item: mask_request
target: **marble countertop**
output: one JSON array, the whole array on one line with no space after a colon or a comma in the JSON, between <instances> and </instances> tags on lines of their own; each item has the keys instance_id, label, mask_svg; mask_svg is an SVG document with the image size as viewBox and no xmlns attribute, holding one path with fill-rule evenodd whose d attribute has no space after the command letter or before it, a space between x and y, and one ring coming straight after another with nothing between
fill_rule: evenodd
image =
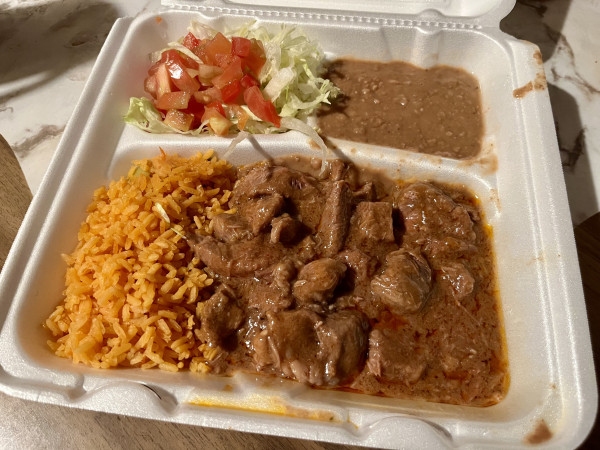
<instances>
[{"instance_id":1,"label":"marble countertop","mask_svg":"<svg viewBox=\"0 0 600 450\"><path fill-rule=\"evenodd\" d=\"M118 17L135 15L158 4L157 0L100 1L0 0L0 53L3 63L0 79L0 131L15 152L32 192L37 190L111 26ZM519 38L536 43L541 48L556 125L573 223L577 225L600 210L600 92L600 30L600 0L518 0L514 10L501 23L502 30Z\"/></svg>"},{"instance_id":2,"label":"marble countertop","mask_svg":"<svg viewBox=\"0 0 600 450\"><path fill-rule=\"evenodd\" d=\"M600 210L600 104L600 0L518 0L514 9L501 23L501 30L518 38L535 43L541 50L556 127L572 219L575 226Z\"/></svg>"}]
</instances>

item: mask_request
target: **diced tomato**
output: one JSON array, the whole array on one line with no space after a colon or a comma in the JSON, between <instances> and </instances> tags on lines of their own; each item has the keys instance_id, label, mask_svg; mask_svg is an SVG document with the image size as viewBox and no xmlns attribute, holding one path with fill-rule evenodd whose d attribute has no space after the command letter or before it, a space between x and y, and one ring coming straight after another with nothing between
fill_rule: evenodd
<instances>
[{"instance_id":1,"label":"diced tomato","mask_svg":"<svg viewBox=\"0 0 600 450\"><path fill-rule=\"evenodd\" d=\"M215 60L218 66L224 69L228 67L235 59L240 57L230 54L216 54L215 56Z\"/></svg>"},{"instance_id":2,"label":"diced tomato","mask_svg":"<svg viewBox=\"0 0 600 450\"><path fill-rule=\"evenodd\" d=\"M188 68L197 69L199 64L191 58L173 49L162 52L161 57L157 62L152 65L148 71L149 76L150 75L156 72L160 64L170 61L176 62L177 63Z\"/></svg>"},{"instance_id":3,"label":"diced tomato","mask_svg":"<svg viewBox=\"0 0 600 450\"><path fill-rule=\"evenodd\" d=\"M163 52L160 59L165 61L163 62L173 62L187 68L198 69L198 63L194 60L186 55L174 49L170 49Z\"/></svg>"},{"instance_id":4,"label":"diced tomato","mask_svg":"<svg viewBox=\"0 0 600 450\"><path fill-rule=\"evenodd\" d=\"M213 85L220 89L235 80L240 80L244 74L242 70L242 61L239 57L235 57L234 61L226 68L222 74L212 79Z\"/></svg>"},{"instance_id":5,"label":"diced tomato","mask_svg":"<svg viewBox=\"0 0 600 450\"><path fill-rule=\"evenodd\" d=\"M180 52L180 56L184 62L184 65L188 68L190 68L196 70L200 63L190 57Z\"/></svg>"},{"instance_id":6,"label":"diced tomato","mask_svg":"<svg viewBox=\"0 0 600 450\"><path fill-rule=\"evenodd\" d=\"M231 103L235 101L241 93L242 89L240 81L234 80L222 88L221 89L222 99L224 103Z\"/></svg>"},{"instance_id":7,"label":"diced tomato","mask_svg":"<svg viewBox=\"0 0 600 450\"><path fill-rule=\"evenodd\" d=\"M175 109L172 109L167 112L164 122L165 124L170 126L181 131L188 131L190 128L194 118L194 116Z\"/></svg>"},{"instance_id":8,"label":"diced tomato","mask_svg":"<svg viewBox=\"0 0 600 450\"><path fill-rule=\"evenodd\" d=\"M223 107L221 103L216 101L214 102L212 102L206 105L206 109L214 109L220 113L221 115L225 116L225 112Z\"/></svg>"},{"instance_id":9,"label":"diced tomato","mask_svg":"<svg viewBox=\"0 0 600 450\"><path fill-rule=\"evenodd\" d=\"M249 116L244 109L240 106L236 104L233 104L229 106L230 111L234 114L238 121L237 125L239 130L243 131L247 122L249 118Z\"/></svg>"},{"instance_id":10,"label":"diced tomato","mask_svg":"<svg viewBox=\"0 0 600 450\"><path fill-rule=\"evenodd\" d=\"M205 108L205 105L199 102L192 96L189 101L188 103L188 107L184 110L184 112L196 115L197 113L201 116L204 112Z\"/></svg>"},{"instance_id":11,"label":"diced tomato","mask_svg":"<svg viewBox=\"0 0 600 450\"><path fill-rule=\"evenodd\" d=\"M245 38L239 37L232 37L232 54L244 58L249 56L252 44L250 40Z\"/></svg>"},{"instance_id":12,"label":"diced tomato","mask_svg":"<svg viewBox=\"0 0 600 450\"><path fill-rule=\"evenodd\" d=\"M155 75L149 75L144 81L144 90L150 94L151 94L153 98L157 98L158 84L158 83L157 79Z\"/></svg>"},{"instance_id":13,"label":"diced tomato","mask_svg":"<svg viewBox=\"0 0 600 450\"><path fill-rule=\"evenodd\" d=\"M165 63L161 63L163 64L159 65L155 75L158 85L156 93L156 99L165 93L172 91L172 85L168 70Z\"/></svg>"},{"instance_id":14,"label":"diced tomato","mask_svg":"<svg viewBox=\"0 0 600 450\"><path fill-rule=\"evenodd\" d=\"M167 60L166 65L168 69L170 77L176 87L182 91L193 92L198 91L200 87L200 83L196 79L191 77L186 70L186 68L181 64L171 60Z\"/></svg>"},{"instance_id":15,"label":"diced tomato","mask_svg":"<svg viewBox=\"0 0 600 450\"><path fill-rule=\"evenodd\" d=\"M212 130L219 136L224 136L228 134L229 130L233 123L227 119L224 115L215 108L207 107L203 116L202 120L203 122L207 121Z\"/></svg>"},{"instance_id":16,"label":"diced tomato","mask_svg":"<svg viewBox=\"0 0 600 450\"><path fill-rule=\"evenodd\" d=\"M184 38L183 41L183 45L189 49L192 50L198 46L199 46L200 42L193 34L193 33L189 32Z\"/></svg>"},{"instance_id":17,"label":"diced tomato","mask_svg":"<svg viewBox=\"0 0 600 450\"><path fill-rule=\"evenodd\" d=\"M218 88L212 87L205 90L197 92L193 94L194 99L199 103L207 105L213 102L222 103L222 99L221 92Z\"/></svg>"},{"instance_id":18,"label":"diced tomato","mask_svg":"<svg viewBox=\"0 0 600 450\"><path fill-rule=\"evenodd\" d=\"M158 97L155 106L159 109L165 110L178 109L184 109L188 108L189 101L192 94L189 92L177 91L175 92L171 92L165 93Z\"/></svg>"},{"instance_id":19,"label":"diced tomato","mask_svg":"<svg viewBox=\"0 0 600 450\"><path fill-rule=\"evenodd\" d=\"M161 55L161 58L157 61L149 68L148 73L150 75L155 74L159 66L165 62L172 61L177 63L188 68L198 69L198 63L191 58L173 49L164 51Z\"/></svg>"},{"instance_id":20,"label":"diced tomato","mask_svg":"<svg viewBox=\"0 0 600 450\"><path fill-rule=\"evenodd\" d=\"M202 122L202 118L205 111L205 105L197 101L193 95L189 101L187 109L182 110L182 112L193 115L194 119L191 128L198 128Z\"/></svg>"},{"instance_id":21,"label":"diced tomato","mask_svg":"<svg viewBox=\"0 0 600 450\"><path fill-rule=\"evenodd\" d=\"M277 114L275 107L269 100L265 100L260 90L256 85L245 90L244 95L244 101L252 112L254 114L262 120L270 122L274 124L278 129L280 126L280 118Z\"/></svg>"},{"instance_id":22,"label":"diced tomato","mask_svg":"<svg viewBox=\"0 0 600 450\"><path fill-rule=\"evenodd\" d=\"M221 33L216 33L218 34L203 47L203 57L201 57L206 64L216 65L215 54L230 54L232 46L230 41Z\"/></svg>"},{"instance_id":23,"label":"diced tomato","mask_svg":"<svg viewBox=\"0 0 600 450\"><path fill-rule=\"evenodd\" d=\"M161 59L161 60L155 62L148 70L148 74L149 76L155 74L157 71L159 66L165 62Z\"/></svg>"},{"instance_id":24,"label":"diced tomato","mask_svg":"<svg viewBox=\"0 0 600 450\"><path fill-rule=\"evenodd\" d=\"M192 49L192 52L197 56L205 63L206 63L206 53L204 49L205 49L206 43L205 41L201 41L201 43L196 47Z\"/></svg>"},{"instance_id":25,"label":"diced tomato","mask_svg":"<svg viewBox=\"0 0 600 450\"><path fill-rule=\"evenodd\" d=\"M244 71L250 72L258 80L262 67L266 61L266 57L261 42L255 39L251 39L251 44L250 51L248 56L244 58Z\"/></svg>"},{"instance_id":26,"label":"diced tomato","mask_svg":"<svg viewBox=\"0 0 600 450\"><path fill-rule=\"evenodd\" d=\"M149 68L148 73L150 75L154 74L158 70L159 66L165 62L166 60L166 56L164 51L161 55L161 58L157 61Z\"/></svg>"},{"instance_id":27,"label":"diced tomato","mask_svg":"<svg viewBox=\"0 0 600 450\"><path fill-rule=\"evenodd\" d=\"M207 85L212 85L212 79L217 76L223 73L224 70L221 67L203 64L201 64L198 69L198 77L202 84L206 86Z\"/></svg>"},{"instance_id":28,"label":"diced tomato","mask_svg":"<svg viewBox=\"0 0 600 450\"><path fill-rule=\"evenodd\" d=\"M255 78L248 74L245 74L240 81L242 88L246 89L253 86L259 86L259 83Z\"/></svg>"}]
</instances>

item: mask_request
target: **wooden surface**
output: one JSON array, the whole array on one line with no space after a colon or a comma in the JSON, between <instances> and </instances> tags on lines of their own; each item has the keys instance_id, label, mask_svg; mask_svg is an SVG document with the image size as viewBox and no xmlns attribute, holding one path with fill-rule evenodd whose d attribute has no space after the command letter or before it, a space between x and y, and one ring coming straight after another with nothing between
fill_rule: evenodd
<instances>
[{"instance_id":1,"label":"wooden surface","mask_svg":"<svg viewBox=\"0 0 600 450\"><path fill-rule=\"evenodd\" d=\"M0 448L23 449L63 449L184 449L195 448L218 449L256 449L260 448L295 449L349 449L354 447L283 438L189 426L73 409L16 399L0 393ZM31 198L21 170L10 148L0 135L0 269ZM600 351L600 212L576 228L575 232L590 323L593 349L596 356L596 374L600 373L599 355ZM600 427L598 422L582 448L600 448Z\"/></svg>"},{"instance_id":2,"label":"wooden surface","mask_svg":"<svg viewBox=\"0 0 600 450\"><path fill-rule=\"evenodd\" d=\"M31 200L32 196L24 177L20 166L8 144L0 134L0 270L2 269L5 260L20 224L25 214Z\"/></svg>"},{"instance_id":3,"label":"wooden surface","mask_svg":"<svg viewBox=\"0 0 600 450\"><path fill-rule=\"evenodd\" d=\"M600 386L600 213L598 213L575 228L575 235L587 309L595 366L597 382ZM596 423L582 449L600 449L600 421L597 414Z\"/></svg>"}]
</instances>

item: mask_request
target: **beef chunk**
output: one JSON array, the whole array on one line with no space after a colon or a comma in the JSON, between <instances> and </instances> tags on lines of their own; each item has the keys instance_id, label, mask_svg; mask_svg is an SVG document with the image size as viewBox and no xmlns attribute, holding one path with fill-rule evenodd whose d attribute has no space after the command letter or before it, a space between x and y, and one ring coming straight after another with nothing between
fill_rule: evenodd
<instances>
[{"instance_id":1,"label":"beef chunk","mask_svg":"<svg viewBox=\"0 0 600 450\"><path fill-rule=\"evenodd\" d=\"M291 311L285 311L267 314L268 321L267 329L257 335L253 342L254 359L258 367L273 365L287 377L294 378L301 382L320 385L324 376L324 367L316 362L319 345L315 328L316 324L322 320L320 316L313 312L305 309Z\"/></svg>"},{"instance_id":2,"label":"beef chunk","mask_svg":"<svg viewBox=\"0 0 600 450\"><path fill-rule=\"evenodd\" d=\"M266 329L254 334L250 333L249 346L252 352L252 357L257 370L260 371L269 366L273 365L274 362L269 345L269 337L268 330ZM252 331L256 332L256 328Z\"/></svg>"},{"instance_id":3,"label":"beef chunk","mask_svg":"<svg viewBox=\"0 0 600 450\"><path fill-rule=\"evenodd\" d=\"M302 224L288 215L289 214L285 214L276 218L271 222L272 227L270 237L272 243L282 242L283 243L291 243L297 239L302 227Z\"/></svg>"},{"instance_id":4,"label":"beef chunk","mask_svg":"<svg viewBox=\"0 0 600 450\"><path fill-rule=\"evenodd\" d=\"M398 330L382 329L374 329L369 336L369 345L367 367L372 374L384 380L408 385L416 383L423 375L427 366L427 355L421 352L411 330L404 328Z\"/></svg>"},{"instance_id":5,"label":"beef chunk","mask_svg":"<svg viewBox=\"0 0 600 450\"><path fill-rule=\"evenodd\" d=\"M329 175L329 180L334 181L339 181L344 179L345 172L347 171L347 166L343 160L339 159L336 159L328 161Z\"/></svg>"},{"instance_id":6,"label":"beef chunk","mask_svg":"<svg viewBox=\"0 0 600 450\"><path fill-rule=\"evenodd\" d=\"M263 281L259 281L248 286L246 294L248 299L248 307L256 309L263 313L270 311L277 311L289 308L293 303L292 295L273 284L269 284Z\"/></svg>"},{"instance_id":7,"label":"beef chunk","mask_svg":"<svg viewBox=\"0 0 600 450\"><path fill-rule=\"evenodd\" d=\"M240 204L249 199L262 195L266 195L284 192L287 188L289 170L282 167L275 167L266 163L248 169L246 173L241 174L241 176L236 182L234 186L232 200L234 204Z\"/></svg>"},{"instance_id":8,"label":"beef chunk","mask_svg":"<svg viewBox=\"0 0 600 450\"><path fill-rule=\"evenodd\" d=\"M321 245L321 256L330 257L334 256L343 248L348 230L349 223L352 209L352 192L346 181L338 181L333 183L330 191L327 197L318 230L317 235Z\"/></svg>"},{"instance_id":9,"label":"beef chunk","mask_svg":"<svg viewBox=\"0 0 600 450\"><path fill-rule=\"evenodd\" d=\"M243 311L237 305L235 301L232 297L232 293L226 287L222 286L206 301L199 304L199 318L201 324L199 338L214 347L222 345L223 341L237 330L244 318Z\"/></svg>"},{"instance_id":10,"label":"beef chunk","mask_svg":"<svg viewBox=\"0 0 600 450\"><path fill-rule=\"evenodd\" d=\"M332 313L328 315L325 321L317 324L316 329L320 346L319 351L319 360L325 364L326 384L333 385L344 382L349 376L360 371L367 348L367 337L368 323L364 315L357 311L350 311L346 310Z\"/></svg>"},{"instance_id":11,"label":"beef chunk","mask_svg":"<svg viewBox=\"0 0 600 450\"><path fill-rule=\"evenodd\" d=\"M356 207L353 218L353 224L356 228L357 233L360 237L362 241L381 241L394 242L394 237L392 211L392 204L387 202L361 202Z\"/></svg>"},{"instance_id":12,"label":"beef chunk","mask_svg":"<svg viewBox=\"0 0 600 450\"><path fill-rule=\"evenodd\" d=\"M376 192L374 184L371 182L367 182L359 188L353 192L353 195L355 202L365 201L370 202L374 201L376 198Z\"/></svg>"},{"instance_id":13,"label":"beef chunk","mask_svg":"<svg viewBox=\"0 0 600 450\"><path fill-rule=\"evenodd\" d=\"M292 260L288 258L283 260L274 267L272 274L272 283L279 289L283 292L287 294L291 293L291 282L297 274L297 270L296 263Z\"/></svg>"},{"instance_id":14,"label":"beef chunk","mask_svg":"<svg viewBox=\"0 0 600 450\"><path fill-rule=\"evenodd\" d=\"M259 281L254 280L244 288L248 297L248 307L257 309L262 312L282 310L289 308L293 303L292 290L291 283L297 272L296 265L292 259L286 258L274 266L271 273Z\"/></svg>"},{"instance_id":15,"label":"beef chunk","mask_svg":"<svg viewBox=\"0 0 600 450\"><path fill-rule=\"evenodd\" d=\"M306 383L316 385L335 385L346 379L360 368L365 354L367 342L366 321L360 313L348 311L330 314L326 319L311 311L304 309L269 313L267 329L257 335L253 341L254 359L259 368L270 365L280 369L284 376Z\"/></svg>"},{"instance_id":16,"label":"beef chunk","mask_svg":"<svg viewBox=\"0 0 600 450\"><path fill-rule=\"evenodd\" d=\"M236 240L251 239L253 235L246 221L241 218L238 214L227 214L223 213L218 215L213 218L213 231L216 238L224 242L231 242Z\"/></svg>"},{"instance_id":17,"label":"beef chunk","mask_svg":"<svg viewBox=\"0 0 600 450\"><path fill-rule=\"evenodd\" d=\"M438 277L441 281L447 287L446 291L450 293L451 296L454 300L459 301L471 294L474 290L475 282L474 277L464 264L460 262L450 262L443 266L440 271L442 273Z\"/></svg>"},{"instance_id":18,"label":"beef chunk","mask_svg":"<svg viewBox=\"0 0 600 450\"><path fill-rule=\"evenodd\" d=\"M299 242L297 247L298 253L298 257L302 262L306 263L314 259L317 254L318 246L314 239L312 235L308 235Z\"/></svg>"},{"instance_id":19,"label":"beef chunk","mask_svg":"<svg viewBox=\"0 0 600 450\"><path fill-rule=\"evenodd\" d=\"M308 264L301 269L296 280L293 285L293 294L300 305L316 304L325 304L332 296L335 289L346 271L346 265L339 261L329 258L324 258L314 261Z\"/></svg>"},{"instance_id":20,"label":"beef chunk","mask_svg":"<svg viewBox=\"0 0 600 450\"><path fill-rule=\"evenodd\" d=\"M305 224L312 230L316 229L320 219L322 210L322 205L320 201L320 193L317 180L309 175L285 167L263 164L250 169L244 176L237 181L234 187L232 201L234 205L239 205L246 201L257 197L278 194L289 201L290 214L294 215L299 220Z\"/></svg>"},{"instance_id":21,"label":"beef chunk","mask_svg":"<svg viewBox=\"0 0 600 450\"><path fill-rule=\"evenodd\" d=\"M477 247L462 240L452 237L446 237L441 239L430 239L425 246L424 251L428 256L434 266L441 264L445 260L451 260L456 259L474 254L477 250Z\"/></svg>"},{"instance_id":22,"label":"beef chunk","mask_svg":"<svg viewBox=\"0 0 600 450\"><path fill-rule=\"evenodd\" d=\"M405 240L420 242L425 242L429 239L443 239L447 237L452 237L472 244L476 239L476 235L473 229L473 222L466 208L454 202L451 198L436 187L423 183L415 183L405 188L395 195L395 200L404 220L404 224L406 229Z\"/></svg>"},{"instance_id":23,"label":"beef chunk","mask_svg":"<svg viewBox=\"0 0 600 450\"><path fill-rule=\"evenodd\" d=\"M238 204L245 200L268 195L278 194L287 198L293 195L293 190L302 188L305 184L309 184L307 175L282 166L273 166L269 164L262 164L255 167L251 167L246 174L241 177L236 183L233 190L233 199L234 203Z\"/></svg>"},{"instance_id":24,"label":"beef chunk","mask_svg":"<svg viewBox=\"0 0 600 450\"><path fill-rule=\"evenodd\" d=\"M263 234L249 241L237 241L229 243L223 243L210 236L198 235L188 240L188 244L192 247L197 257L212 271L223 276L257 276L262 272L278 262L282 258L283 250L281 244L271 244Z\"/></svg>"},{"instance_id":25,"label":"beef chunk","mask_svg":"<svg viewBox=\"0 0 600 450\"><path fill-rule=\"evenodd\" d=\"M432 275L430 267L421 256L416 256L404 250L398 250L387 255L385 265L381 274L374 277L371 282L371 289L376 299L386 305L392 313L401 314L414 313L421 309L429 296L432 286Z\"/></svg>"},{"instance_id":26,"label":"beef chunk","mask_svg":"<svg viewBox=\"0 0 600 450\"><path fill-rule=\"evenodd\" d=\"M328 181L332 181L334 182L343 180L349 183L349 184L353 189L358 186L359 172L354 165L350 164L346 161L339 159L335 159L327 161L329 172L327 179Z\"/></svg>"},{"instance_id":27,"label":"beef chunk","mask_svg":"<svg viewBox=\"0 0 600 450\"><path fill-rule=\"evenodd\" d=\"M282 196L278 194L274 194L251 199L249 200L240 207L241 214L250 226L254 235L258 235L262 231L270 224L274 217L280 214L284 205L284 200Z\"/></svg>"},{"instance_id":28,"label":"beef chunk","mask_svg":"<svg viewBox=\"0 0 600 450\"><path fill-rule=\"evenodd\" d=\"M347 266L348 270L346 271L345 280L350 289L355 289L362 292L364 288L369 286L369 282L375 271L377 263L377 260L361 251L356 249L348 249L339 253L336 257L336 259L341 261Z\"/></svg>"}]
</instances>

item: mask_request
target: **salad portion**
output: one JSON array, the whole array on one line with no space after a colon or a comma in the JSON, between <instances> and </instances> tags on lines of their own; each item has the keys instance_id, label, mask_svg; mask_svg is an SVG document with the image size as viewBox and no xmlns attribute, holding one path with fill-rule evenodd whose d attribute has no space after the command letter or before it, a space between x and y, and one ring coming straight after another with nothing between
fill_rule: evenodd
<instances>
[{"instance_id":1,"label":"salad portion","mask_svg":"<svg viewBox=\"0 0 600 450\"><path fill-rule=\"evenodd\" d=\"M331 81L321 77L324 56L319 46L296 27L283 27L275 34L253 23L232 32L224 34L194 20L188 28L188 33L176 42L169 43L166 48L151 55L151 65L143 85L148 97L131 98L125 121L151 133L214 134L222 137L242 131L253 133L271 133L295 129L315 137L316 133L304 121L320 105L337 96L338 90Z\"/></svg>"}]
</instances>

